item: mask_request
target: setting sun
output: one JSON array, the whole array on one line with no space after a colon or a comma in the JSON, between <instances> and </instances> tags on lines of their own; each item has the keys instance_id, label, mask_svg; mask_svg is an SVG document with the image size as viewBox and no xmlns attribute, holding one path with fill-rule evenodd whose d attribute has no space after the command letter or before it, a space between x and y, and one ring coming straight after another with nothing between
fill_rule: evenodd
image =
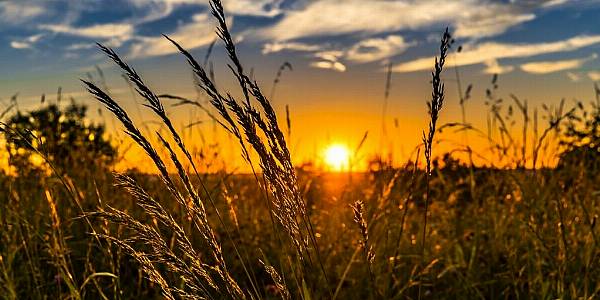
<instances>
[{"instance_id":1,"label":"setting sun","mask_svg":"<svg viewBox=\"0 0 600 300\"><path fill-rule=\"evenodd\" d=\"M338 144L334 144L329 146L325 149L324 158L325 162L331 170L336 171L340 171L348 167L349 160L350 156L350 152L345 145Z\"/></svg>"}]
</instances>

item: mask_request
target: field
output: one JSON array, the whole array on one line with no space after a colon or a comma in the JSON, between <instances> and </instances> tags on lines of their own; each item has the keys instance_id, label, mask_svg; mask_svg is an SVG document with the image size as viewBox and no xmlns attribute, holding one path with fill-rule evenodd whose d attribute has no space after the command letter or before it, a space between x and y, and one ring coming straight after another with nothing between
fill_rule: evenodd
<instances>
[{"instance_id":1,"label":"field","mask_svg":"<svg viewBox=\"0 0 600 300\"><path fill-rule=\"evenodd\" d=\"M141 149L155 173L145 173L134 168L114 173L119 158L102 127L84 126L85 108L73 104L66 109L50 104L36 112L23 112L11 106L0 117L0 125L11 166L0 174L0 299L489 299L594 299L600 297L600 249L598 243L600 165L598 161L600 109L597 102L543 109L547 117L538 119L538 111L529 110L526 102L514 97L510 106L495 97L493 88L487 92L490 122L486 133L463 122L440 124L437 119L443 114L445 58L455 45L448 30L441 37L438 58L432 62L431 84L432 94L422 141L408 161L399 166L374 156L365 172L330 172L292 161L286 138L289 116L278 116L262 90L242 66L219 0L212 0L212 10L229 59L231 71L242 92L238 97L220 89L201 63L174 40L169 39L187 61L211 107L204 107L217 126L228 132L252 172L206 171L212 156L192 150L166 112L167 101L179 100L181 105L202 106L198 102L170 95L157 95L114 50L100 45L100 50L121 69L147 107L162 124L162 130L154 133L133 122L129 115L101 84L82 79L85 89L116 119L136 148ZM437 135L444 130L456 130L466 136L483 135L489 140L489 152L478 153L467 146L443 153L436 151ZM515 121L517 130L506 124ZM463 94L468 100L470 86Z\"/></svg>"}]
</instances>

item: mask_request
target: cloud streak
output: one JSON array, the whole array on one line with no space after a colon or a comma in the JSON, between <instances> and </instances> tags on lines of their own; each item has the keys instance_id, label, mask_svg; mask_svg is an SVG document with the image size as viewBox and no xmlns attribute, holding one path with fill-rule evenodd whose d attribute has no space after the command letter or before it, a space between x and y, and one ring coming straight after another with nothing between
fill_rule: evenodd
<instances>
[{"instance_id":1,"label":"cloud streak","mask_svg":"<svg viewBox=\"0 0 600 300\"><path fill-rule=\"evenodd\" d=\"M192 22L178 27L173 32L166 34L171 38L179 43L188 49L193 49L210 44L215 39L215 25L212 24L210 16L206 14L197 14L192 17ZM132 45L129 54L130 58L140 58L172 54L178 52L176 48L167 40L163 36L157 37L137 37L139 41ZM231 25L231 19L227 22Z\"/></svg>"},{"instance_id":2,"label":"cloud streak","mask_svg":"<svg viewBox=\"0 0 600 300\"><path fill-rule=\"evenodd\" d=\"M227 14L251 16L272 17L280 14L282 12L280 6L283 1L281 0L228 0L222 2ZM139 8L151 8L153 18L149 18L149 20L156 20L170 15L173 10L179 6L184 5L189 5L208 6L208 0L129 0L130 3Z\"/></svg>"},{"instance_id":3,"label":"cloud streak","mask_svg":"<svg viewBox=\"0 0 600 300\"><path fill-rule=\"evenodd\" d=\"M46 12L46 9L43 4L27 2L26 3L20 2L16 2L2 1L0 4L0 23L17 24L21 24L29 21L35 18L40 16Z\"/></svg>"},{"instance_id":4,"label":"cloud streak","mask_svg":"<svg viewBox=\"0 0 600 300\"><path fill-rule=\"evenodd\" d=\"M335 49L328 45L309 44L297 42L278 42L268 43L263 46L262 53L265 54L275 53L283 51L308 52L315 53L312 55L319 59L323 59L327 62L337 62L341 64L340 59L356 63L367 63L391 58L402 53L408 48L415 45L415 42L406 42L402 36L396 35L391 35L381 38L372 38L363 40L345 48ZM345 71L346 67L341 68L341 65L329 64L322 63L318 64L312 63L313 67L333 69L340 71Z\"/></svg>"},{"instance_id":5,"label":"cloud streak","mask_svg":"<svg viewBox=\"0 0 600 300\"><path fill-rule=\"evenodd\" d=\"M347 68L344 64L339 61L340 57L344 55L344 51L337 51L325 51L316 53L315 56L318 60L311 63L310 66L317 68L324 69L328 69L333 70L339 72L345 72Z\"/></svg>"},{"instance_id":6,"label":"cloud streak","mask_svg":"<svg viewBox=\"0 0 600 300\"><path fill-rule=\"evenodd\" d=\"M312 52L320 51L323 50L323 46L319 45L302 43L294 42L275 42L271 43L267 43L263 45L262 54L267 54L276 53L284 51Z\"/></svg>"},{"instance_id":7,"label":"cloud streak","mask_svg":"<svg viewBox=\"0 0 600 300\"><path fill-rule=\"evenodd\" d=\"M407 43L402 36L396 35L391 35L384 38L374 38L361 41L352 46L346 53L346 58L349 60L360 63L364 63L376 61L392 57L404 52L408 48L415 44L413 43Z\"/></svg>"},{"instance_id":8,"label":"cloud streak","mask_svg":"<svg viewBox=\"0 0 600 300\"><path fill-rule=\"evenodd\" d=\"M580 35L564 40L552 42L523 44L488 42L476 45L467 45L460 54L453 54L452 62L459 66L473 65L508 58L520 58L537 56L537 55L572 51L600 43L600 35ZM410 72L426 70L430 69L434 61L434 57L424 57L407 62L395 65L392 71L399 72Z\"/></svg>"},{"instance_id":9,"label":"cloud streak","mask_svg":"<svg viewBox=\"0 0 600 300\"><path fill-rule=\"evenodd\" d=\"M36 35L30 36L24 39L20 40L14 40L10 42L10 46L15 49L32 49L35 43L39 41L44 35L42 34L38 34Z\"/></svg>"},{"instance_id":10,"label":"cloud streak","mask_svg":"<svg viewBox=\"0 0 600 300\"><path fill-rule=\"evenodd\" d=\"M514 66L506 65L500 65L497 60L493 59L485 62L484 63L486 67L484 70L484 73L489 74L503 74L511 72L514 70Z\"/></svg>"},{"instance_id":11,"label":"cloud streak","mask_svg":"<svg viewBox=\"0 0 600 300\"><path fill-rule=\"evenodd\" d=\"M38 26L40 29L59 34L64 34L93 39L98 39L109 40L113 46L119 46L124 42L130 40L134 32L134 28L132 24L124 23L107 23L82 27L76 27L64 24L59 24L49 25L47 24Z\"/></svg>"},{"instance_id":12,"label":"cloud streak","mask_svg":"<svg viewBox=\"0 0 600 300\"><path fill-rule=\"evenodd\" d=\"M424 0L420 1L404 0L399 1L329 0L311 2L303 8L286 12L282 20L270 28L265 29L261 34L265 37L276 40L291 40L301 38L317 36L330 36L357 33L366 33L373 34L391 32L403 30L430 28L434 26L443 27L449 25L456 27L456 36L461 37L485 37L500 34L512 27L535 18L535 15L519 5L481 0L450 1L442 0Z\"/></svg>"},{"instance_id":13,"label":"cloud streak","mask_svg":"<svg viewBox=\"0 0 600 300\"><path fill-rule=\"evenodd\" d=\"M588 57L580 59L561 60L551 61L542 61L526 63L521 65L520 69L526 72L534 74L545 74L574 69L582 67L586 63L597 58L596 53Z\"/></svg>"}]
</instances>

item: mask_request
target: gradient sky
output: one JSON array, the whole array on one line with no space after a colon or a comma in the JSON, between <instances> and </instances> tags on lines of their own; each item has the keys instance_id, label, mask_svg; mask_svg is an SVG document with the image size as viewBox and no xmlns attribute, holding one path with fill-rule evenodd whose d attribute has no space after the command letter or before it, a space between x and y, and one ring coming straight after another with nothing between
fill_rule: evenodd
<instances>
[{"instance_id":1,"label":"gradient sky","mask_svg":"<svg viewBox=\"0 0 600 300\"><path fill-rule=\"evenodd\" d=\"M430 98L429 75L442 31L448 26L462 49L461 53L449 56L446 74L447 98L440 122L459 121L460 117L454 67L458 66L463 87L473 83L472 97L467 104L467 121L482 128L487 120L483 97L493 74L499 74L499 96L507 98L510 92L529 101L530 106L555 105L564 97L570 104L574 99L588 101L594 97L593 82L600 79L600 1L536 0L511 1L467 0L462 1L424 0L371 1L367 0L223 0L243 63L250 69L265 91L270 91L278 68L285 60L293 64L293 71L285 70L272 102L282 114L286 105L290 106L292 121L292 139L290 143L298 163L319 156L327 143L342 143L353 149L367 130L370 134L363 150L366 154L391 149L398 161L402 161L420 141L421 131L427 126L426 103ZM150 119L145 108L136 109L130 91L117 70L99 53L94 43L99 42L112 47L127 60L158 93L168 93L191 97L195 95L190 72L184 60L160 34L167 34L202 60L210 43L215 39L214 24L207 8L207 0L176 0L34 1L0 1L0 106L4 106L12 95L17 93L21 110L38 106L41 93L50 98L61 85L63 92L91 106L92 118L98 119L97 106L84 92L77 78L98 77L95 65L105 72L108 85L115 97L139 119ZM211 58L220 86L233 89L221 43L216 45ZM385 68L390 62L394 71L385 122L389 139L382 140L382 110L386 77ZM182 125L204 117L199 113L183 108L170 108L171 115ZM209 131L211 125L200 125L195 129Z\"/></svg>"}]
</instances>

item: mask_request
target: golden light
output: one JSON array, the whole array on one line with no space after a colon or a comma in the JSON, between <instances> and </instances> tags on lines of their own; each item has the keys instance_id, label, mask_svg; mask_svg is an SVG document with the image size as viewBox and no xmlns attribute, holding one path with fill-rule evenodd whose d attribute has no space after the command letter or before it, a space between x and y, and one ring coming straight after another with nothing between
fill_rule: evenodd
<instances>
[{"instance_id":1,"label":"golden light","mask_svg":"<svg viewBox=\"0 0 600 300\"><path fill-rule=\"evenodd\" d=\"M324 160L331 170L336 171L341 171L348 167L350 156L350 152L346 146L339 144L334 144L327 147L324 152Z\"/></svg>"}]
</instances>

